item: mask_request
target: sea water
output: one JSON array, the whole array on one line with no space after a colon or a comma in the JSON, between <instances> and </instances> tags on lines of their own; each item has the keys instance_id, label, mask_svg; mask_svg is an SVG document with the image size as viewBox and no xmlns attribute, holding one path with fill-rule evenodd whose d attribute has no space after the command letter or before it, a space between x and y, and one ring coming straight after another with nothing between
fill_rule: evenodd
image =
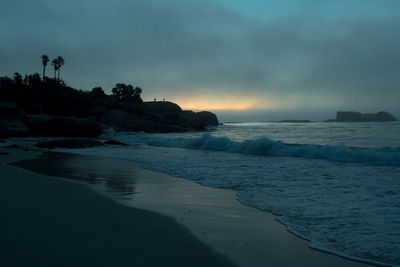
<instances>
[{"instance_id":1,"label":"sea water","mask_svg":"<svg viewBox=\"0 0 400 267\"><path fill-rule=\"evenodd\" d=\"M103 137L115 139L134 145L125 147L108 146L99 148L83 149L78 153L106 156L132 160L144 168L192 180L206 186L233 189L237 191L237 198L245 205L274 213L279 221L286 225L291 232L310 241L310 247L355 259L391 266L400 266L400 123L319 123L229 123L204 132L194 132L174 134L112 133Z\"/></svg>"}]
</instances>

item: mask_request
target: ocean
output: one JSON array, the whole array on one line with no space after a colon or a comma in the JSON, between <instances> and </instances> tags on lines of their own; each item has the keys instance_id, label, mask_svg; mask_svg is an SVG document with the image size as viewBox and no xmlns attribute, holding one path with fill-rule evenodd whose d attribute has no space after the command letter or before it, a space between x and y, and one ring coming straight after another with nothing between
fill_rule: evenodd
<instances>
[{"instance_id":1,"label":"ocean","mask_svg":"<svg viewBox=\"0 0 400 267\"><path fill-rule=\"evenodd\" d=\"M400 266L400 123L334 123L315 122L311 123L227 123L204 132L175 133L171 134L117 133L110 131L103 138L109 138L132 144L126 147L109 146L77 150L78 153L103 156L131 160L144 168L192 180L205 186L234 189L237 193L237 199L245 205L270 212L294 234L309 241L309 247L350 258L388 266Z\"/></svg>"}]
</instances>

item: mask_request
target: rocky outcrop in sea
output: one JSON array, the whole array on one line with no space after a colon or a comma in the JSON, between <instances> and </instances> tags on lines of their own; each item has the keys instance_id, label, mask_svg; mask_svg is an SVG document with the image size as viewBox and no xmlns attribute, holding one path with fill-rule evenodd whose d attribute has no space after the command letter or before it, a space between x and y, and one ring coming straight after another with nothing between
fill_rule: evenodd
<instances>
[{"instance_id":1,"label":"rocky outcrop in sea","mask_svg":"<svg viewBox=\"0 0 400 267\"><path fill-rule=\"evenodd\" d=\"M381 111L376 113L365 113L363 114L359 112L351 111L338 111L336 115L336 119L331 119L326 121L329 122L388 122L397 121L397 120L394 116L389 113L385 111Z\"/></svg>"}]
</instances>

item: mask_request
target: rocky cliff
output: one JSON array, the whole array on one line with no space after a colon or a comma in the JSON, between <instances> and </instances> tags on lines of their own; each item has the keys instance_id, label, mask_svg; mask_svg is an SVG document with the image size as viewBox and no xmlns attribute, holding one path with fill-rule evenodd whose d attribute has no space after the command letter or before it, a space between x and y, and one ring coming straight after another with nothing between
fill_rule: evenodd
<instances>
[{"instance_id":1,"label":"rocky cliff","mask_svg":"<svg viewBox=\"0 0 400 267\"><path fill-rule=\"evenodd\" d=\"M103 129L113 128L117 131L138 131L164 133L171 132L183 132L193 130L202 130L208 126L217 126L219 123L216 115L210 112L204 111L200 112L184 111L176 104L168 101L152 102L136 103L124 102L111 105L98 105L90 109L90 115L85 118L81 118L70 116L58 116L43 114L24 114L24 110L19 110L14 103L3 104L8 109L0 109L0 137L52 136L81 137L95 137L100 135Z\"/></svg>"}]
</instances>

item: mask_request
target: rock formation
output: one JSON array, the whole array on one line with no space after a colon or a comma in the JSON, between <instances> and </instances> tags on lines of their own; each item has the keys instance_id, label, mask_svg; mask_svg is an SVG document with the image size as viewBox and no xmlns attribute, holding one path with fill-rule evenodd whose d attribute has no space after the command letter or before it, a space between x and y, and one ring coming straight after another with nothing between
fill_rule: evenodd
<instances>
[{"instance_id":1,"label":"rock formation","mask_svg":"<svg viewBox=\"0 0 400 267\"><path fill-rule=\"evenodd\" d=\"M382 111L375 113L367 113L363 114L359 112L351 111L338 111L336 115L336 119L332 119L327 121L330 122L386 122L397 121L397 120L394 116L387 112L383 111Z\"/></svg>"},{"instance_id":2,"label":"rock formation","mask_svg":"<svg viewBox=\"0 0 400 267\"><path fill-rule=\"evenodd\" d=\"M113 128L118 131L133 131L156 132L166 133L167 132L183 132L191 130L201 130L208 126L216 126L219 124L216 115L210 112L204 111L200 112L184 111L176 104L168 101L163 101L161 102L146 102L138 107L131 106L131 109L124 108L124 110L118 109L109 110L100 116L100 120L105 126Z\"/></svg>"},{"instance_id":3,"label":"rock formation","mask_svg":"<svg viewBox=\"0 0 400 267\"><path fill-rule=\"evenodd\" d=\"M0 137L52 136L59 137L96 137L100 135L104 129L113 128L117 131L136 131L166 133L169 132L185 132L191 130L202 130L209 126L217 126L219 123L215 114L205 111L200 112L184 111L176 104L171 102L146 102L141 104L126 102L119 103L111 109L97 105L89 110L90 114L89 117L58 116L43 114L34 115L32 114L24 114L14 108L11 113L8 109L7 114L0 114Z\"/></svg>"},{"instance_id":4,"label":"rock formation","mask_svg":"<svg viewBox=\"0 0 400 267\"><path fill-rule=\"evenodd\" d=\"M112 128L116 131L138 131L163 133L170 132L183 132L191 130L203 130L206 126L218 125L218 120L215 114L208 112L200 112L184 111L175 103L164 101L143 102L140 96L142 89L138 87L119 83L113 88L111 95L106 95L100 87L93 88L90 92L75 89L58 80L52 79L41 80L38 74L34 82L22 81L5 77L0 77L0 137L54 136L59 137L97 137L104 131Z\"/></svg>"},{"instance_id":5,"label":"rock formation","mask_svg":"<svg viewBox=\"0 0 400 267\"><path fill-rule=\"evenodd\" d=\"M90 119L71 117L53 116L41 114L42 115L28 115L23 119L23 123L27 126L28 130L28 136L44 136L83 137L94 137L98 136L102 133L102 129L100 125L96 120Z\"/></svg>"}]
</instances>

